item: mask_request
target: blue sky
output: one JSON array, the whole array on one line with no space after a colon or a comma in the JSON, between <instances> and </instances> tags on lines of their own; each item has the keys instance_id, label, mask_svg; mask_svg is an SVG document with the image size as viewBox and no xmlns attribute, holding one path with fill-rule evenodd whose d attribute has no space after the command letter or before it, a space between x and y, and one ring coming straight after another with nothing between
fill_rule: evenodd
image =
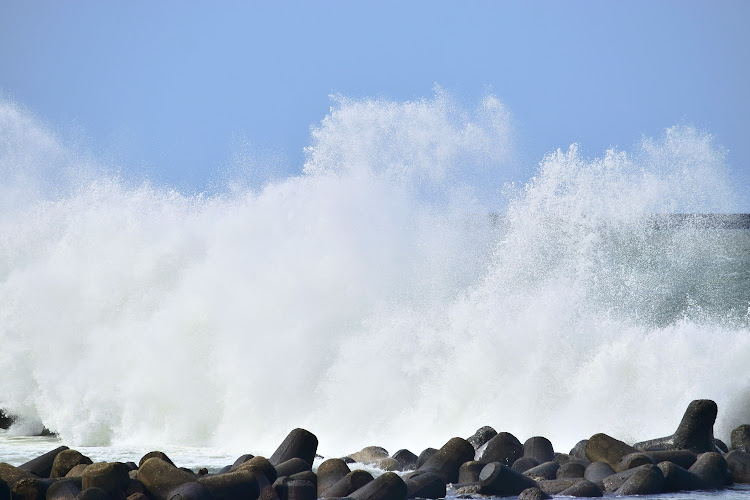
<instances>
[{"instance_id":1,"label":"blue sky","mask_svg":"<svg viewBox=\"0 0 750 500\"><path fill-rule=\"evenodd\" d=\"M669 126L687 122L712 133L728 151L728 162L739 185L750 186L750 29L750 1L601 1L447 2L443 1L205 2L165 1L161 2L27 1L0 0L0 94L30 110L64 135L75 136L90 149L130 172L189 191L205 189L218 170L227 164L238 141L249 141L258 152L279 158L288 173L300 172L310 131L329 112L331 93L354 97L379 97L400 101L431 97L435 83L471 107L489 92L500 98L513 115L521 159L533 168L547 152L577 141L587 155L596 156L611 145L627 149L644 136L658 136Z\"/></svg>"}]
</instances>

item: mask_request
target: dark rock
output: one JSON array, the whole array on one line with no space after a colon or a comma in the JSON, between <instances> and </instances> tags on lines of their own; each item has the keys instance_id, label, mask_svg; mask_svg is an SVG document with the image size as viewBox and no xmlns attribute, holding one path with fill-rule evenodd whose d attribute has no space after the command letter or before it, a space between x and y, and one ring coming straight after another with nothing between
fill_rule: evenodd
<instances>
[{"instance_id":1,"label":"dark rock","mask_svg":"<svg viewBox=\"0 0 750 500\"><path fill-rule=\"evenodd\" d=\"M34 479L38 477L24 469L19 468L6 463L0 463L0 478L8 484L11 490L17 482L22 479Z\"/></svg>"},{"instance_id":2,"label":"dark rock","mask_svg":"<svg viewBox=\"0 0 750 500\"><path fill-rule=\"evenodd\" d=\"M89 465L84 471L81 477L83 490L91 488L100 488L107 492L113 498L124 497L124 492L130 480L128 468L123 464L118 462L108 463L101 462Z\"/></svg>"},{"instance_id":3,"label":"dark rock","mask_svg":"<svg viewBox=\"0 0 750 500\"><path fill-rule=\"evenodd\" d=\"M327 489L325 498L340 497L346 497L355 491L361 488L373 480L372 475L368 472L361 470L353 470L333 485Z\"/></svg>"},{"instance_id":4,"label":"dark rock","mask_svg":"<svg viewBox=\"0 0 750 500\"><path fill-rule=\"evenodd\" d=\"M446 487L445 483L439 475L431 471L417 471L408 478L404 479L407 489L407 494L408 498L421 498L432 499L445 498L446 494Z\"/></svg>"},{"instance_id":5,"label":"dark rock","mask_svg":"<svg viewBox=\"0 0 750 500\"><path fill-rule=\"evenodd\" d=\"M750 453L750 425L741 425L734 429L731 433L730 437L731 449L734 450L738 450Z\"/></svg>"},{"instance_id":6,"label":"dark rock","mask_svg":"<svg viewBox=\"0 0 750 500\"><path fill-rule=\"evenodd\" d=\"M514 471L509 467L499 462L491 462L482 469L480 476L481 493L485 495L504 496L514 496L519 494L525 489L537 486L535 481L524 475Z\"/></svg>"},{"instance_id":7,"label":"dark rock","mask_svg":"<svg viewBox=\"0 0 750 500\"><path fill-rule=\"evenodd\" d=\"M585 465L589 465L590 461L584 457L585 458L577 458L565 453L556 453L552 461L556 462L560 466L564 465L569 462L577 462Z\"/></svg>"},{"instance_id":8,"label":"dark rock","mask_svg":"<svg viewBox=\"0 0 750 500\"><path fill-rule=\"evenodd\" d=\"M516 472L523 473L530 469L540 465L540 462L536 459L532 457L521 457L515 461L511 468Z\"/></svg>"},{"instance_id":9,"label":"dark rock","mask_svg":"<svg viewBox=\"0 0 750 500\"><path fill-rule=\"evenodd\" d=\"M31 472L41 478L49 478L55 458L61 452L68 449L67 445L58 447L19 466L19 468Z\"/></svg>"},{"instance_id":10,"label":"dark rock","mask_svg":"<svg viewBox=\"0 0 750 500\"><path fill-rule=\"evenodd\" d=\"M428 460L420 467L420 470L433 469L442 478L445 483L453 483L457 482L459 469L464 462L471 461L474 457L474 448L469 442L462 438L456 437L451 439Z\"/></svg>"},{"instance_id":11,"label":"dark rock","mask_svg":"<svg viewBox=\"0 0 750 500\"><path fill-rule=\"evenodd\" d=\"M623 457L631 453L640 451L632 447L623 442L602 433L598 433L591 437L585 447L585 455L590 462L602 461L609 464L612 468L616 470L619 463Z\"/></svg>"},{"instance_id":12,"label":"dark rock","mask_svg":"<svg viewBox=\"0 0 750 500\"><path fill-rule=\"evenodd\" d=\"M422 465L430 459L438 450L434 448L427 448L422 451L418 458L415 468L416 470L420 469Z\"/></svg>"},{"instance_id":13,"label":"dark rock","mask_svg":"<svg viewBox=\"0 0 750 500\"><path fill-rule=\"evenodd\" d=\"M149 459L154 457L159 458L164 461L171 465L176 467L169 457L164 453L160 451L151 451L146 454L141 458L138 465L139 470L143 464Z\"/></svg>"},{"instance_id":14,"label":"dark rock","mask_svg":"<svg viewBox=\"0 0 750 500\"><path fill-rule=\"evenodd\" d=\"M713 452L717 449L714 443L713 427L717 414L717 407L715 402L711 400L694 400L689 405L674 435L642 442L634 444L636 448L645 451L651 451L677 449L686 449L696 453Z\"/></svg>"},{"instance_id":15,"label":"dark rock","mask_svg":"<svg viewBox=\"0 0 750 500\"><path fill-rule=\"evenodd\" d=\"M177 487L167 495L168 500L213 500L213 497L206 487L198 483L186 483Z\"/></svg>"},{"instance_id":16,"label":"dark rock","mask_svg":"<svg viewBox=\"0 0 750 500\"><path fill-rule=\"evenodd\" d=\"M75 477L81 477L86 468L91 464L79 464L71 468L65 476L66 478Z\"/></svg>"},{"instance_id":17,"label":"dark rock","mask_svg":"<svg viewBox=\"0 0 750 500\"><path fill-rule=\"evenodd\" d=\"M77 465L84 464L88 465L92 464L91 459L83 455L80 452L70 449L60 451L54 458L49 477L53 478L64 477L71 469Z\"/></svg>"},{"instance_id":18,"label":"dark rock","mask_svg":"<svg viewBox=\"0 0 750 500\"><path fill-rule=\"evenodd\" d=\"M292 430L270 458L269 461L275 466L294 458L299 458L305 461L312 466L316 453L318 444L318 440L316 436L307 430L297 428Z\"/></svg>"},{"instance_id":19,"label":"dark rock","mask_svg":"<svg viewBox=\"0 0 750 500\"><path fill-rule=\"evenodd\" d=\"M578 478L580 479L584 478L586 466L579 462L571 461L561 465L557 472L556 479L574 479Z\"/></svg>"},{"instance_id":20,"label":"dark rock","mask_svg":"<svg viewBox=\"0 0 750 500\"><path fill-rule=\"evenodd\" d=\"M726 444L721 440L717 438L714 438L714 444L716 447L717 451L721 452L722 453L727 453L730 451L729 450Z\"/></svg>"},{"instance_id":21,"label":"dark rock","mask_svg":"<svg viewBox=\"0 0 750 500\"><path fill-rule=\"evenodd\" d=\"M488 426L483 426L476 431L471 437L467 438L467 440L476 450L486 443L492 438L498 434L492 427Z\"/></svg>"},{"instance_id":22,"label":"dark rock","mask_svg":"<svg viewBox=\"0 0 750 500\"><path fill-rule=\"evenodd\" d=\"M326 490L331 487L347 475L351 471L347 464L341 459L334 458L332 459L326 460L319 465L317 472L318 477L317 488L317 495L320 499L326 497Z\"/></svg>"},{"instance_id":23,"label":"dark rock","mask_svg":"<svg viewBox=\"0 0 750 500\"><path fill-rule=\"evenodd\" d=\"M104 490L96 487L92 487L83 490L76 498L78 500L112 500L108 493Z\"/></svg>"},{"instance_id":24,"label":"dark rock","mask_svg":"<svg viewBox=\"0 0 750 500\"><path fill-rule=\"evenodd\" d=\"M726 460L719 453L713 452L699 454L696 461L688 470L696 475L705 482L708 488L713 489L723 489L727 481L727 474L728 468Z\"/></svg>"},{"instance_id":25,"label":"dark rock","mask_svg":"<svg viewBox=\"0 0 750 500\"><path fill-rule=\"evenodd\" d=\"M234 470L236 469L241 465L255 457L251 454L243 454L234 461L230 469L230 470Z\"/></svg>"},{"instance_id":26,"label":"dark rock","mask_svg":"<svg viewBox=\"0 0 750 500\"><path fill-rule=\"evenodd\" d=\"M415 470L418 458L416 455L407 449L401 449L394 453L391 458L395 459L398 463L399 471Z\"/></svg>"},{"instance_id":27,"label":"dark rock","mask_svg":"<svg viewBox=\"0 0 750 500\"><path fill-rule=\"evenodd\" d=\"M525 475L534 479L541 479L552 480L557 478L557 472L561 466L557 462L551 461L539 465L524 472L524 476Z\"/></svg>"},{"instance_id":28,"label":"dark rock","mask_svg":"<svg viewBox=\"0 0 750 500\"><path fill-rule=\"evenodd\" d=\"M515 461L523 455L523 446L517 438L511 434L506 432L501 432L492 438L476 451L475 459L484 463L499 462L504 465L511 467Z\"/></svg>"},{"instance_id":29,"label":"dark rock","mask_svg":"<svg viewBox=\"0 0 750 500\"><path fill-rule=\"evenodd\" d=\"M552 498L551 496L543 492L540 488L536 487L524 489L518 496L518 500L548 500Z\"/></svg>"},{"instance_id":30,"label":"dark rock","mask_svg":"<svg viewBox=\"0 0 750 500\"><path fill-rule=\"evenodd\" d=\"M350 457L346 456L339 458L342 460L346 463L349 464L355 463L355 461Z\"/></svg>"},{"instance_id":31,"label":"dark rock","mask_svg":"<svg viewBox=\"0 0 750 500\"><path fill-rule=\"evenodd\" d=\"M462 484L471 483L479 483L479 475L482 469L486 464L476 461L470 461L463 463L459 469L458 483Z\"/></svg>"},{"instance_id":32,"label":"dark rock","mask_svg":"<svg viewBox=\"0 0 750 500\"><path fill-rule=\"evenodd\" d=\"M588 480L593 482L600 481L609 476L615 474L615 470L608 464L604 462L591 462L586 468L584 474L584 478Z\"/></svg>"},{"instance_id":33,"label":"dark rock","mask_svg":"<svg viewBox=\"0 0 750 500\"><path fill-rule=\"evenodd\" d=\"M127 500L150 500L150 499L146 494L140 493L135 493L127 497Z\"/></svg>"},{"instance_id":34,"label":"dark rock","mask_svg":"<svg viewBox=\"0 0 750 500\"><path fill-rule=\"evenodd\" d=\"M575 459L590 460L586 457L585 450L586 446L588 442L587 438L586 440L582 440L577 443L570 451L569 455Z\"/></svg>"},{"instance_id":35,"label":"dark rock","mask_svg":"<svg viewBox=\"0 0 750 500\"><path fill-rule=\"evenodd\" d=\"M552 444L546 437L536 436L528 439L523 445L523 457L530 457L536 459L539 465L540 464L554 459L554 452Z\"/></svg>"},{"instance_id":36,"label":"dark rock","mask_svg":"<svg viewBox=\"0 0 750 500\"><path fill-rule=\"evenodd\" d=\"M615 492L615 496L645 495L656 494L663 492L664 488L664 477L660 468L654 465L645 465L634 469L630 469L635 471Z\"/></svg>"},{"instance_id":37,"label":"dark rock","mask_svg":"<svg viewBox=\"0 0 750 500\"><path fill-rule=\"evenodd\" d=\"M401 471L400 465L398 461L390 457L386 457L372 464L371 465L376 467L384 471Z\"/></svg>"},{"instance_id":38,"label":"dark rock","mask_svg":"<svg viewBox=\"0 0 750 500\"><path fill-rule=\"evenodd\" d=\"M556 495L568 488L569 488L580 482L580 479L554 479L552 480L543 480L537 481L538 487L544 492L549 495Z\"/></svg>"},{"instance_id":39,"label":"dark rock","mask_svg":"<svg viewBox=\"0 0 750 500\"><path fill-rule=\"evenodd\" d=\"M377 446L368 446L359 451L348 455L356 462L367 464L374 464L385 458L389 457L388 451L381 447Z\"/></svg>"},{"instance_id":40,"label":"dark rock","mask_svg":"<svg viewBox=\"0 0 750 500\"><path fill-rule=\"evenodd\" d=\"M152 497L157 500L168 500L168 496L171 491L183 484L196 481L198 477L194 474L188 473L163 460L162 458L155 456L144 461L139 468L138 474L138 478Z\"/></svg>"},{"instance_id":41,"label":"dark rock","mask_svg":"<svg viewBox=\"0 0 750 500\"><path fill-rule=\"evenodd\" d=\"M750 484L750 453L739 450L733 450L724 456L727 463L728 468L732 473L734 481L738 483L746 484Z\"/></svg>"},{"instance_id":42,"label":"dark rock","mask_svg":"<svg viewBox=\"0 0 750 500\"><path fill-rule=\"evenodd\" d=\"M354 500L406 500L408 493L408 489L406 484L395 472L386 472L349 495Z\"/></svg>"},{"instance_id":43,"label":"dark rock","mask_svg":"<svg viewBox=\"0 0 750 500\"><path fill-rule=\"evenodd\" d=\"M135 493L146 493L145 487L141 481L134 478L130 477L127 485L124 492L126 497L131 495ZM133 472L131 471L129 475Z\"/></svg>"},{"instance_id":44,"label":"dark rock","mask_svg":"<svg viewBox=\"0 0 750 500\"><path fill-rule=\"evenodd\" d=\"M204 467L198 470L197 473L200 476L209 474L208 473L208 469Z\"/></svg>"},{"instance_id":45,"label":"dark rock","mask_svg":"<svg viewBox=\"0 0 750 500\"><path fill-rule=\"evenodd\" d=\"M58 479L40 478L22 478L12 486L12 498L15 500L43 500L46 498L46 494L48 487Z\"/></svg>"},{"instance_id":46,"label":"dark rock","mask_svg":"<svg viewBox=\"0 0 750 500\"><path fill-rule=\"evenodd\" d=\"M644 465L650 464L654 463L652 457L642 452L636 452L624 456L615 468L616 472L620 472Z\"/></svg>"},{"instance_id":47,"label":"dark rock","mask_svg":"<svg viewBox=\"0 0 750 500\"><path fill-rule=\"evenodd\" d=\"M299 472L311 469L311 464L303 459L295 457L274 466L277 472L277 477L286 476L290 476Z\"/></svg>"},{"instance_id":48,"label":"dark rock","mask_svg":"<svg viewBox=\"0 0 750 500\"><path fill-rule=\"evenodd\" d=\"M695 474L680 466L668 461L664 461L657 465L662 472L664 479L664 492L690 491L708 489L707 484Z\"/></svg>"},{"instance_id":49,"label":"dark rock","mask_svg":"<svg viewBox=\"0 0 750 500\"><path fill-rule=\"evenodd\" d=\"M281 500L316 500L316 487L312 482L304 480L290 480L284 484L282 491Z\"/></svg>"},{"instance_id":50,"label":"dark rock","mask_svg":"<svg viewBox=\"0 0 750 500\"><path fill-rule=\"evenodd\" d=\"M602 497L603 493L599 486L592 482L584 479L560 492L559 495L563 496L582 497Z\"/></svg>"},{"instance_id":51,"label":"dark rock","mask_svg":"<svg viewBox=\"0 0 750 500\"><path fill-rule=\"evenodd\" d=\"M236 471L245 470L253 472L257 472L263 474L268 479L269 483L273 483L278 477L277 469L271 464L269 460L261 456L256 456L237 466Z\"/></svg>"},{"instance_id":52,"label":"dark rock","mask_svg":"<svg viewBox=\"0 0 750 500\"><path fill-rule=\"evenodd\" d=\"M289 479L293 481L304 481L312 483L317 489L317 477L316 473L311 470L304 470L306 471L299 472L289 476Z\"/></svg>"},{"instance_id":53,"label":"dark rock","mask_svg":"<svg viewBox=\"0 0 750 500\"><path fill-rule=\"evenodd\" d=\"M6 429L10 428L15 419L16 418L7 414L1 409L0 410L0 429Z\"/></svg>"},{"instance_id":54,"label":"dark rock","mask_svg":"<svg viewBox=\"0 0 750 500\"><path fill-rule=\"evenodd\" d=\"M665 461L671 462L683 468L687 469L694 464L697 458L697 454L688 450L663 450L659 451L651 451L647 453L652 459L654 464L658 464Z\"/></svg>"},{"instance_id":55,"label":"dark rock","mask_svg":"<svg viewBox=\"0 0 750 500\"><path fill-rule=\"evenodd\" d=\"M61 480L55 482L48 487L45 496L46 500L74 500L80 494L82 490L80 481L70 480Z\"/></svg>"},{"instance_id":56,"label":"dark rock","mask_svg":"<svg viewBox=\"0 0 750 500\"><path fill-rule=\"evenodd\" d=\"M258 498L260 494L260 485L258 480L258 476L262 477L266 480L265 476L256 474L246 470L242 470L218 475L197 477L197 482L209 491L214 500L234 500L238 498L243 498L247 500L254 500Z\"/></svg>"},{"instance_id":57,"label":"dark rock","mask_svg":"<svg viewBox=\"0 0 750 500\"><path fill-rule=\"evenodd\" d=\"M7 482L1 479L0 480L0 500L11 500L11 489Z\"/></svg>"},{"instance_id":58,"label":"dark rock","mask_svg":"<svg viewBox=\"0 0 750 500\"><path fill-rule=\"evenodd\" d=\"M470 484L466 485L462 485L455 489L454 494L457 498L469 498L475 496L481 495L481 485L477 484Z\"/></svg>"}]
</instances>

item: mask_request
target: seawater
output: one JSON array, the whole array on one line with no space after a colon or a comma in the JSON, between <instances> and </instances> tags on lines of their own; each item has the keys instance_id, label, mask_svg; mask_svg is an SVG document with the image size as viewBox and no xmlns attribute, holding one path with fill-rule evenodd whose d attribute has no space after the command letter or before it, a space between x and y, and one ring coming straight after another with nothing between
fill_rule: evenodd
<instances>
[{"instance_id":1,"label":"seawater","mask_svg":"<svg viewBox=\"0 0 750 500\"><path fill-rule=\"evenodd\" d=\"M736 195L721 148L709 134L688 126L673 127L626 150L613 149L591 159L576 145L550 152L519 181L511 118L499 99L489 96L472 108L463 107L443 91L433 97L409 102L340 98L312 132L305 163L297 175L255 181L243 164L214 191L194 194L128 176L67 141L14 102L0 103L0 406L20 419L0 440L2 460L19 463L59 441L21 437L47 427L58 434L60 442L99 457L135 458L152 449L173 450L186 466L217 465L243 453L269 455L293 427L305 427L319 436L321 455L336 457L375 443L388 449L438 447L454 436L468 436L484 424L521 438L544 434L560 452L599 431L630 442L671 434L692 399L711 398L720 406L715 435L727 442L731 429L750 420L750 237L747 230L719 228L701 223L662 227L653 223L654 215L736 212Z\"/></svg>"}]
</instances>

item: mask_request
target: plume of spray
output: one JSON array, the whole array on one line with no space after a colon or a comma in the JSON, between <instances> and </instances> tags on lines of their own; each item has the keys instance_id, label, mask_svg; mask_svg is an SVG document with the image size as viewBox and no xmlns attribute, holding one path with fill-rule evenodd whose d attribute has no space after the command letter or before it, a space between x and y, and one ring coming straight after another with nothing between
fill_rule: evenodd
<instances>
[{"instance_id":1,"label":"plume of spray","mask_svg":"<svg viewBox=\"0 0 750 500\"><path fill-rule=\"evenodd\" d=\"M328 116L313 130L303 174L222 194L187 195L147 183L133 185L71 151L34 119L7 101L0 106L0 172L3 176L0 257L0 406L29 423L48 426L70 444L188 444L270 453L290 428L304 426L319 435L322 453L343 454L368 444L422 449L489 424L523 438L540 433L565 446L601 430L632 440L667 434L690 399L709 396L720 404L719 434L747 414L748 302L747 272L736 251L742 241L711 230L658 231L647 223L649 214L679 211L731 211L732 203L722 152L708 135L686 126L670 129L660 139L645 139L635 152L611 151L593 161L582 158L575 146L546 156L535 176L509 200L496 199L513 162L509 117L499 100L490 96L468 111L439 89L433 98L407 102L337 98ZM41 173L51 168L61 174L49 186ZM732 286L706 286L706 281L730 280ZM488 216L500 205L508 208L500 218Z\"/></svg>"}]
</instances>

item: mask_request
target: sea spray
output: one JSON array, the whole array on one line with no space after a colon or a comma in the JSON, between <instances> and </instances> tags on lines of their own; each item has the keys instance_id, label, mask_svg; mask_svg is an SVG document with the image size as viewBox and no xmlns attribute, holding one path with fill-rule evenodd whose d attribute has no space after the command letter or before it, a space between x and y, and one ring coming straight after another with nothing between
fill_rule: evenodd
<instances>
[{"instance_id":1,"label":"sea spray","mask_svg":"<svg viewBox=\"0 0 750 500\"><path fill-rule=\"evenodd\" d=\"M750 343L747 312L750 303L748 233L691 226L663 231L648 221L653 214L675 212L727 212L733 207L721 151L709 136L689 127L670 128L662 138L646 139L632 152L608 151L600 158L584 159L575 147L546 156L535 176L509 199L497 198L504 183L513 179L509 116L497 99L488 97L473 110L464 110L441 91L434 98L404 103L341 98L313 133L303 173L294 177L215 194L187 195L161 186L131 183L71 151L34 119L10 103L2 104L0 164L4 182L0 259L0 405L29 422L55 430L67 444L150 446L177 444L218 447L268 455L291 428L303 426L318 434L323 454L343 454L370 444L419 450L488 424L520 436L545 435L562 449L600 430L631 440L667 435L690 399L711 398L719 403L718 437L748 418Z\"/></svg>"}]
</instances>

